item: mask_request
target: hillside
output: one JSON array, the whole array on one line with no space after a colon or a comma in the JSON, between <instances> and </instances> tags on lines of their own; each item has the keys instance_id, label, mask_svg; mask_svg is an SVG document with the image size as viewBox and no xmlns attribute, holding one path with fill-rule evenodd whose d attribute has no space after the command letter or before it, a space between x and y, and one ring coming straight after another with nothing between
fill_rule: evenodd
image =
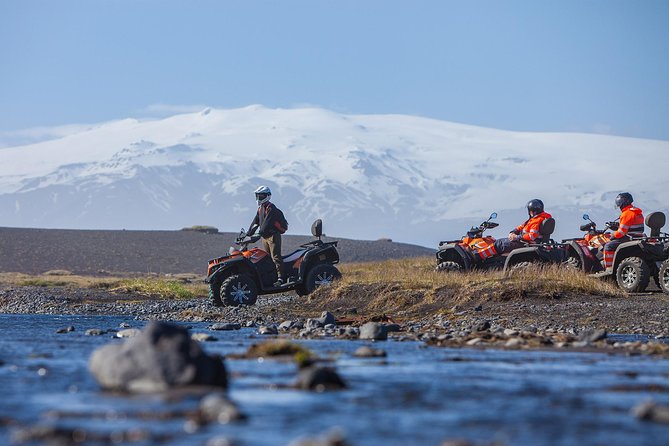
<instances>
[{"instance_id":1,"label":"hillside","mask_svg":"<svg viewBox=\"0 0 669 446\"><path fill-rule=\"evenodd\" d=\"M136 231L0 228L0 272L19 272L37 274L52 270L65 270L80 274L98 275L108 273L187 273L206 274L207 260L226 254L236 235L231 233L207 234L188 231ZM387 241L360 241L326 237L325 240L339 240L338 248L342 262L361 262L384 259L431 255L433 251L423 247ZM299 244L314 239L310 237L285 235L284 240L283 255L290 254Z\"/></svg>"}]
</instances>

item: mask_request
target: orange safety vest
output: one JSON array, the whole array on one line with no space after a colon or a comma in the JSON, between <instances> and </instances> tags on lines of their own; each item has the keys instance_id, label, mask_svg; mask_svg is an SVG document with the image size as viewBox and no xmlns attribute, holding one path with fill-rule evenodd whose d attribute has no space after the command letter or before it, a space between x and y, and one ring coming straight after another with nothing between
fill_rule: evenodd
<instances>
[{"instance_id":1,"label":"orange safety vest","mask_svg":"<svg viewBox=\"0 0 669 446\"><path fill-rule=\"evenodd\" d=\"M629 205L623 209L619 219L619 227L612 235L613 238L621 238L628 234L628 232L635 233L644 233L644 217L641 209Z\"/></svg>"},{"instance_id":2,"label":"orange safety vest","mask_svg":"<svg viewBox=\"0 0 669 446\"><path fill-rule=\"evenodd\" d=\"M523 224L519 225L516 229L520 234L524 241L533 241L540 236L540 231L539 231L541 223L545 220L552 217L551 215L545 212L543 212L531 218Z\"/></svg>"}]
</instances>

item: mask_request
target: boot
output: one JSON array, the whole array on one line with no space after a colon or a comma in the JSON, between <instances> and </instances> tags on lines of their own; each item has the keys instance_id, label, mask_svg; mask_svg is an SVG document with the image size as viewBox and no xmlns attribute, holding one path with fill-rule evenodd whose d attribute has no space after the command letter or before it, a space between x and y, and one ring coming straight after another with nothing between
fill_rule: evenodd
<instances>
[{"instance_id":1,"label":"boot","mask_svg":"<svg viewBox=\"0 0 669 446\"><path fill-rule=\"evenodd\" d=\"M275 287L280 287L284 285L285 283L285 281L283 277L279 277L277 281L272 285Z\"/></svg>"}]
</instances>

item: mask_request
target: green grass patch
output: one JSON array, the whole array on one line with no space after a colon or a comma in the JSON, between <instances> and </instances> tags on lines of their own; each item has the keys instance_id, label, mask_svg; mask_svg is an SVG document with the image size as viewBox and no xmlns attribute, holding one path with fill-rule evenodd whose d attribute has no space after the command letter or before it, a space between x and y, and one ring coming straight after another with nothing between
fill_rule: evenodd
<instances>
[{"instance_id":1,"label":"green grass patch","mask_svg":"<svg viewBox=\"0 0 669 446\"><path fill-rule=\"evenodd\" d=\"M190 289L185 286L182 282L174 280L163 280L147 278L134 278L132 279L123 279L119 281L117 286L109 288L110 291L117 292L133 293L141 295L152 296L158 296L167 299L189 299L195 297L195 293Z\"/></svg>"}]
</instances>

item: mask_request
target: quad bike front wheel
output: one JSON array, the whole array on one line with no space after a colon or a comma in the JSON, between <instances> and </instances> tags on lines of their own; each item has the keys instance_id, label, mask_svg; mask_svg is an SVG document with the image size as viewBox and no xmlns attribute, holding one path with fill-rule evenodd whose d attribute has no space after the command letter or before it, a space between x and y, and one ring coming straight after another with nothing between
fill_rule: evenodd
<instances>
[{"instance_id":1,"label":"quad bike front wheel","mask_svg":"<svg viewBox=\"0 0 669 446\"><path fill-rule=\"evenodd\" d=\"M236 274L229 277L222 282L220 289L220 295L219 299L226 305L231 306L254 305L257 299L258 293L257 286L254 280L249 276L245 274Z\"/></svg>"},{"instance_id":2,"label":"quad bike front wheel","mask_svg":"<svg viewBox=\"0 0 669 446\"><path fill-rule=\"evenodd\" d=\"M562 263L569 268L577 269L578 270L582 270L583 266L580 258L576 255L572 253L570 253L566 260Z\"/></svg>"},{"instance_id":3,"label":"quad bike front wheel","mask_svg":"<svg viewBox=\"0 0 669 446\"><path fill-rule=\"evenodd\" d=\"M460 272L463 270L462 266L458 263L454 261L446 261L439 263L436 268L436 271L443 272Z\"/></svg>"},{"instance_id":4,"label":"quad bike front wheel","mask_svg":"<svg viewBox=\"0 0 669 446\"><path fill-rule=\"evenodd\" d=\"M644 260L638 257L630 257L623 260L618 267L616 274L616 279L620 288L627 292L643 292L649 284L651 274L650 273L650 268Z\"/></svg>"},{"instance_id":5,"label":"quad bike front wheel","mask_svg":"<svg viewBox=\"0 0 669 446\"><path fill-rule=\"evenodd\" d=\"M662 291L669 294L669 258L661 264L658 275L659 286Z\"/></svg>"},{"instance_id":6,"label":"quad bike front wheel","mask_svg":"<svg viewBox=\"0 0 669 446\"><path fill-rule=\"evenodd\" d=\"M305 295L309 294L319 287L331 285L334 281L341 279L342 276L340 272L335 266L328 264L319 264L312 268L307 274L306 279L302 287L300 287L296 290L299 295Z\"/></svg>"},{"instance_id":7,"label":"quad bike front wheel","mask_svg":"<svg viewBox=\"0 0 669 446\"><path fill-rule=\"evenodd\" d=\"M209 292L208 297L211 304L218 307L223 306L223 302L222 302L220 294L222 279L216 277L209 285Z\"/></svg>"}]
</instances>

